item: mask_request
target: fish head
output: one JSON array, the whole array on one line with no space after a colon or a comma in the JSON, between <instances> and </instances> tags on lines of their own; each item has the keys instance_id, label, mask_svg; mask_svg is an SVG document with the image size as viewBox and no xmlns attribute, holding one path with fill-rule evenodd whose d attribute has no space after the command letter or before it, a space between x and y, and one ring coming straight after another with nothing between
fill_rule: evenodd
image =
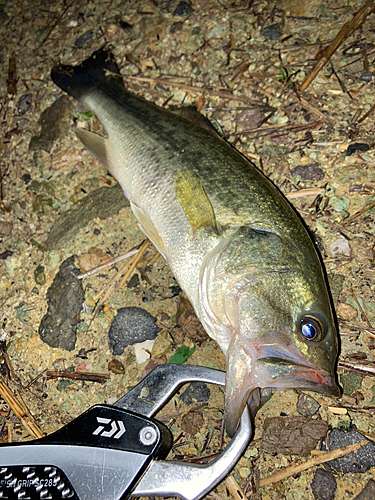
<instances>
[{"instance_id":1,"label":"fish head","mask_svg":"<svg viewBox=\"0 0 375 500\"><path fill-rule=\"evenodd\" d=\"M255 231L244 228L236 233L226 247L220 250L211 269L211 277L208 294L212 315L216 315L220 322L226 325L228 340L226 347L227 368L226 391L226 427L228 435L233 435L246 404L256 390L268 388L275 390L300 389L318 392L330 396L339 396L340 391L335 378L335 367L338 351L337 329L329 294L320 262L311 243L310 257L306 259L306 247L302 252L294 243L274 233Z\"/></svg>"}]
</instances>

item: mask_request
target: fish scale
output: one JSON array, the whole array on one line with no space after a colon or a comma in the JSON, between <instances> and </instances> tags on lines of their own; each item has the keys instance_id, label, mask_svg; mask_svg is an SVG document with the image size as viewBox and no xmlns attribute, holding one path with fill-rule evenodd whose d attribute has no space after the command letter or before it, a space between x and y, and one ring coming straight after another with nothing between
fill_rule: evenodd
<instances>
[{"instance_id":1,"label":"fish scale","mask_svg":"<svg viewBox=\"0 0 375 500\"><path fill-rule=\"evenodd\" d=\"M78 128L77 135L91 152L104 163L121 185L141 228L165 258L180 286L184 290L208 334L217 341L226 356L227 367L225 409L226 431L233 436L247 402L254 410L261 389L284 390L290 388L312 390L337 397L340 392L335 380L335 366L337 355L337 334L336 323L321 260L303 222L279 190L253 164L221 138L197 112L183 110L180 114L166 110L133 95L124 89L113 57L107 50L100 50L78 66L63 65L53 68L51 77L58 86L88 106L103 124L107 139Z\"/></svg>"}]
</instances>

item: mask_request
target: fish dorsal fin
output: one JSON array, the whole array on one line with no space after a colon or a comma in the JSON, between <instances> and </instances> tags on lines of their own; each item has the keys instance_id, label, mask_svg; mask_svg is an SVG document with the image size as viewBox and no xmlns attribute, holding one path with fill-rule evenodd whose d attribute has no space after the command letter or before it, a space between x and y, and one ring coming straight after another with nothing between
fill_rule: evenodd
<instances>
[{"instance_id":1,"label":"fish dorsal fin","mask_svg":"<svg viewBox=\"0 0 375 500\"><path fill-rule=\"evenodd\" d=\"M150 239L161 255L165 258L166 252L162 240L153 223L147 213L141 208L135 204L131 202L131 208L135 216L139 223L142 230L149 239Z\"/></svg>"},{"instance_id":2,"label":"fish dorsal fin","mask_svg":"<svg viewBox=\"0 0 375 500\"><path fill-rule=\"evenodd\" d=\"M109 169L109 165L107 149L107 139L94 133L84 129L78 128L75 130L77 136L88 150L104 165Z\"/></svg>"},{"instance_id":3,"label":"fish dorsal fin","mask_svg":"<svg viewBox=\"0 0 375 500\"><path fill-rule=\"evenodd\" d=\"M218 233L218 229L214 210L210 201L197 176L192 172L188 170L183 170L176 175L175 180L175 188L176 196L188 220L194 234L199 229L203 229L212 230Z\"/></svg>"},{"instance_id":4,"label":"fish dorsal fin","mask_svg":"<svg viewBox=\"0 0 375 500\"><path fill-rule=\"evenodd\" d=\"M202 128L216 135L218 134L214 127L211 123L205 116L198 112L194 106L173 106L168 106L168 110L173 113L186 119L193 124Z\"/></svg>"}]
</instances>

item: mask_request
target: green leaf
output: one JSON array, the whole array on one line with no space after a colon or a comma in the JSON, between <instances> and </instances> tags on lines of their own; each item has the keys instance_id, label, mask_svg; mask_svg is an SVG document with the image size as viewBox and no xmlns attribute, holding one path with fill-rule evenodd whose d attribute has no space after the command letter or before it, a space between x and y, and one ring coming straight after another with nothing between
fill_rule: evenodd
<instances>
[{"instance_id":1,"label":"green leaf","mask_svg":"<svg viewBox=\"0 0 375 500\"><path fill-rule=\"evenodd\" d=\"M285 68L283 67L279 69L279 71L280 75L277 80L280 81L284 81L288 80L289 76L288 70Z\"/></svg>"},{"instance_id":2,"label":"green leaf","mask_svg":"<svg viewBox=\"0 0 375 500\"><path fill-rule=\"evenodd\" d=\"M86 112L78 112L77 110L77 115L81 118L87 120L93 119L95 116L95 114L90 111Z\"/></svg>"},{"instance_id":3,"label":"green leaf","mask_svg":"<svg viewBox=\"0 0 375 500\"><path fill-rule=\"evenodd\" d=\"M196 348L196 346L190 349L186 346L182 345L176 352L169 361L170 364L183 364L194 352Z\"/></svg>"}]
</instances>

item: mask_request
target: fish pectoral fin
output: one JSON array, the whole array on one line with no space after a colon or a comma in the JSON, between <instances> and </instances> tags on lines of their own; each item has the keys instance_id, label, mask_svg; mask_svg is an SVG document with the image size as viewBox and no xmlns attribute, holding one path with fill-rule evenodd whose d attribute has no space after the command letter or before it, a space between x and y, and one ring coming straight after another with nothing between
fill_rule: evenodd
<instances>
[{"instance_id":1,"label":"fish pectoral fin","mask_svg":"<svg viewBox=\"0 0 375 500\"><path fill-rule=\"evenodd\" d=\"M105 166L110 170L108 158L107 147L107 139L94 133L84 129L77 128L75 132L77 136L87 149Z\"/></svg>"},{"instance_id":2,"label":"fish pectoral fin","mask_svg":"<svg viewBox=\"0 0 375 500\"><path fill-rule=\"evenodd\" d=\"M258 386L253 379L254 363L252 357L242 350L237 341L229 346L227 354L227 367L225 391L225 425L227 434L231 437L234 435L243 412L246 406L249 396L254 390L258 390ZM253 413L256 409L256 405L253 401L253 407L249 406Z\"/></svg>"},{"instance_id":3,"label":"fish pectoral fin","mask_svg":"<svg viewBox=\"0 0 375 500\"><path fill-rule=\"evenodd\" d=\"M152 242L157 249L160 254L165 258L166 252L162 240L153 223L147 213L141 208L134 203L130 201L131 208L135 216L139 223L141 228L144 233Z\"/></svg>"},{"instance_id":4,"label":"fish pectoral fin","mask_svg":"<svg viewBox=\"0 0 375 500\"><path fill-rule=\"evenodd\" d=\"M175 190L176 196L187 218L194 235L198 229L204 229L213 231L218 233L218 229L214 210L210 201L197 176L192 172L188 170L183 170L176 175L175 180Z\"/></svg>"}]
</instances>

